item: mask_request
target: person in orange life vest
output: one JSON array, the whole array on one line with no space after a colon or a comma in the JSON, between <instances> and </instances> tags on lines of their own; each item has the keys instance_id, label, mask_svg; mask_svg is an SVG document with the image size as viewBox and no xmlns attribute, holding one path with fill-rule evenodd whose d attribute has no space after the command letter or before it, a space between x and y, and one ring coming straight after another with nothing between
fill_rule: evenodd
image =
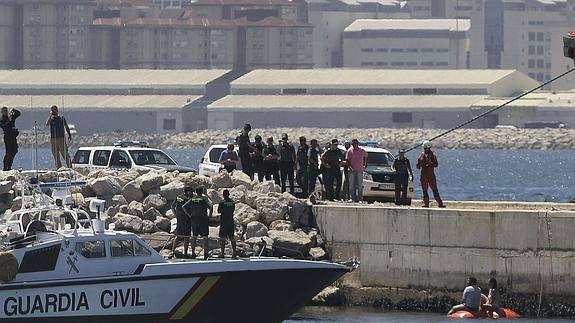
<instances>
[{"instance_id":1,"label":"person in orange life vest","mask_svg":"<svg viewBox=\"0 0 575 323\"><path fill-rule=\"evenodd\" d=\"M431 188L435 199L437 202L439 207L445 207L438 191L436 178L434 172L434 168L438 167L438 163L436 155L431 150L431 145L430 141L426 140L423 143L424 150L421 154L417 161L417 169L421 169L421 176L420 178L422 187L424 207L429 207L429 199L428 188Z\"/></svg>"}]
</instances>

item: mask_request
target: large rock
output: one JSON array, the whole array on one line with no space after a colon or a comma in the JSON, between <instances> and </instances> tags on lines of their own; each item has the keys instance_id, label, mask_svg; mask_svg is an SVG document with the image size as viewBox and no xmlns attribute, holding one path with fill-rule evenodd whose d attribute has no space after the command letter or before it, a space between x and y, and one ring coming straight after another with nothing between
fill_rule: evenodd
<instances>
[{"instance_id":1,"label":"large rock","mask_svg":"<svg viewBox=\"0 0 575 323\"><path fill-rule=\"evenodd\" d=\"M266 196L264 197L260 197L256 199L256 207L257 211L260 215L263 222L267 225L271 224L274 221L284 219L287 214L288 210L288 205L287 201L279 199L272 197Z\"/></svg>"},{"instance_id":2,"label":"large rock","mask_svg":"<svg viewBox=\"0 0 575 323\"><path fill-rule=\"evenodd\" d=\"M113 223L115 224L115 230L124 230L136 233L141 233L143 229L143 220L139 217L130 214L118 213L115 218Z\"/></svg>"},{"instance_id":3,"label":"large rock","mask_svg":"<svg viewBox=\"0 0 575 323\"><path fill-rule=\"evenodd\" d=\"M214 206L218 204L223 201L223 196L218 190L212 189L208 189L206 194L207 196L214 205Z\"/></svg>"},{"instance_id":4,"label":"large rock","mask_svg":"<svg viewBox=\"0 0 575 323\"><path fill-rule=\"evenodd\" d=\"M154 221L155 221L157 217L162 217L161 213L156 209L154 208L149 208L149 209L145 211L142 218L145 220Z\"/></svg>"},{"instance_id":5,"label":"large rock","mask_svg":"<svg viewBox=\"0 0 575 323\"><path fill-rule=\"evenodd\" d=\"M5 211L10 209L12 204L13 198L13 194L11 193L7 193L5 194L1 194L0 197L0 213L5 212Z\"/></svg>"},{"instance_id":6,"label":"large rock","mask_svg":"<svg viewBox=\"0 0 575 323\"><path fill-rule=\"evenodd\" d=\"M170 233L171 228L171 224L170 219L163 217L159 216L161 217L157 217L154 221L154 223L158 228L159 230Z\"/></svg>"},{"instance_id":7,"label":"large rock","mask_svg":"<svg viewBox=\"0 0 575 323\"><path fill-rule=\"evenodd\" d=\"M244 241L246 243L252 246L252 248L254 251L255 255L259 255L260 251L264 246L263 242L262 244L262 239L265 243L265 248L262 253L263 256L272 256L273 254L273 240L266 236L262 236L264 237L253 237Z\"/></svg>"},{"instance_id":8,"label":"large rock","mask_svg":"<svg viewBox=\"0 0 575 323\"><path fill-rule=\"evenodd\" d=\"M149 210L150 208L154 208L158 210L162 209L167 203L167 199L164 197L160 195L156 194L151 194L146 197L143 202L144 208L144 210Z\"/></svg>"},{"instance_id":9,"label":"large rock","mask_svg":"<svg viewBox=\"0 0 575 323\"><path fill-rule=\"evenodd\" d=\"M261 194L267 195L267 194L272 192L279 193L281 192L281 188L278 184L277 186L274 181L265 181L255 185L253 188L254 191Z\"/></svg>"},{"instance_id":10,"label":"large rock","mask_svg":"<svg viewBox=\"0 0 575 323\"><path fill-rule=\"evenodd\" d=\"M246 225L251 222L259 220L259 216L257 212L249 206L243 203L236 203L234 215L234 217L240 224L245 225Z\"/></svg>"},{"instance_id":11,"label":"large rock","mask_svg":"<svg viewBox=\"0 0 575 323\"><path fill-rule=\"evenodd\" d=\"M175 180L167 184L160 187L159 195L167 200L174 200L176 199L178 195L182 195L184 193L184 189L185 185L184 183L178 180Z\"/></svg>"},{"instance_id":12,"label":"large rock","mask_svg":"<svg viewBox=\"0 0 575 323\"><path fill-rule=\"evenodd\" d=\"M138 181L131 181L122 188L122 193L125 198L128 202L136 201L140 201L144 198L144 194Z\"/></svg>"},{"instance_id":13,"label":"large rock","mask_svg":"<svg viewBox=\"0 0 575 323\"><path fill-rule=\"evenodd\" d=\"M142 222L142 232L147 233L154 233L159 231L159 230L156 225L152 221L145 219Z\"/></svg>"},{"instance_id":14,"label":"large rock","mask_svg":"<svg viewBox=\"0 0 575 323\"><path fill-rule=\"evenodd\" d=\"M137 201L133 201L129 203L128 208L128 214L129 214L143 218L144 213L144 209L143 204Z\"/></svg>"},{"instance_id":15,"label":"large rock","mask_svg":"<svg viewBox=\"0 0 575 323\"><path fill-rule=\"evenodd\" d=\"M239 203L244 203L245 201L245 195L247 191L247 188L243 185L239 185L241 186L234 187L230 189L229 188L230 196L230 197L234 202Z\"/></svg>"},{"instance_id":16,"label":"large rock","mask_svg":"<svg viewBox=\"0 0 575 323\"><path fill-rule=\"evenodd\" d=\"M107 176L94 179L89 183L93 190L97 196L113 195L122 194L122 187L117 179L111 176Z\"/></svg>"},{"instance_id":17,"label":"large rock","mask_svg":"<svg viewBox=\"0 0 575 323\"><path fill-rule=\"evenodd\" d=\"M245 236L246 240L254 237L261 237L266 235L268 231L267 227L262 223L257 221L253 221L249 223L248 222L246 230Z\"/></svg>"},{"instance_id":18,"label":"large rock","mask_svg":"<svg viewBox=\"0 0 575 323\"><path fill-rule=\"evenodd\" d=\"M170 233L162 232L156 232L156 233L140 235L142 239L148 242L148 245L157 251L159 251L163 249L164 248L171 248L173 244L166 244L166 242L172 237L168 234Z\"/></svg>"},{"instance_id":19,"label":"large rock","mask_svg":"<svg viewBox=\"0 0 575 323\"><path fill-rule=\"evenodd\" d=\"M5 181L0 181L0 195L10 193L14 184L14 182L9 180L3 180Z\"/></svg>"},{"instance_id":20,"label":"large rock","mask_svg":"<svg viewBox=\"0 0 575 323\"><path fill-rule=\"evenodd\" d=\"M270 230L287 231L294 231L294 227L292 222L285 220L276 220L271 223L269 227Z\"/></svg>"},{"instance_id":21,"label":"large rock","mask_svg":"<svg viewBox=\"0 0 575 323\"><path fill-rule=\"evenodd\" d=\"M176 216L172 210L171 208L165 212L164 216L169 219L172 220L170 219L175 219L176 217Z\"/></svg>"},{"instance_id":22,"label":"large rock","mask_svg":"<svg viewBox=\"0 0 575 323\"><path fill-rule=\"evenodd\" d=\"M312 224L310 220L312 213L312 208L305 202L301 200L295 199L297 200L292 200L289 206L288 219L299 226L311 226Z\"/></svg>"},{"instance_id":23,"label":"large rock","mask_svg":"<svg viewBox=\"0 0 575 323\"><path fill-rule=\"evenodd\" d=\"M269 230L268 235L274 242L274 250L278 255L283 256L293 257L303 259L307 258L309 254L311 247L312 243L309 237L304 233L291 231L287 231Z\"/></svg>"},{"instance_id":24,"label":"large rock","mask_svg":"<svg viewBox=\"0 0 575 323\"><path fill-rule=\"evenodd\" d=\"M217 189L213 183L210 177L202 176L188 176L184 177L184 175L189 174L191 173L186 173L178 177L179 180L183 182L186 186L190 186L193 190L197 189L198 187L202 187L206 189L214 188Z\"/></svg>"},{"instance_id":25,"label":"large rock","mask_svg":"<svg viewBox=\"0 0 575 323\"><path fill-rule=\"evenodd\" d=\"M315 248L311 248L309 252L310 257L314 259L315 260L322 260L327 258L326 256L326 252L321 248L319 247L313 247Z\"/></svg>"},{"instance_id":26,"label":"large rock","mask_svg":"<svg viewBox=\"0 0 575 323\"><path fill-rule=\"evenodd\" d=\"M136 180L140 185L141 188L144 193L148 193L152 189L160 187L164 182L164 178L161 173L153 171L151 171L137 178Z\"/></svg>"},{"instance_id":27,"label":"large rock","mask_svg":"<svg viewBox=\"0 0 575 323\"><path fill-rule=\"evenodd\" d=\"M249 191L246 191L244 198L246 204L255 209L257 207L256 204L256 199L265 195L263 195L257 192L248 190Z\"/></svg>"},{"instance_id":28,"label":"large rock","mask_svg":"<svg viewBox=\"0 0 575 323\"><path fill-rule=\"evenodd\" d=\"M221 171L216 175L212 177L211 178L212 183L218 187L219 188L231 188L234 186L231 177L227 171Z\"/></svg>"},{"instance_id":29,"label":"large rock","mask_svg":"<svg viewBox=\"0 0 575 323\"><path fill-rule=\"evenodd\" d=\"M251 190L252 188L252 181L248 175L247 175L243 172L239 170L237 170L232 172L231 177L232 182L233 186L237 186L242 185Z\"/></svg>"},{"instance_id":30,"label":"large rock","mask_svg":"<svg viewBox=\"0 0 575 323\"><path fill-rule=\"evenodd\" d=\"M118 207L122 205L125 205L129 203L129 201L127 201L123 195L115 195L110 198L106 200L106 206L111 207Z\"/></svg>"}]
</instances>

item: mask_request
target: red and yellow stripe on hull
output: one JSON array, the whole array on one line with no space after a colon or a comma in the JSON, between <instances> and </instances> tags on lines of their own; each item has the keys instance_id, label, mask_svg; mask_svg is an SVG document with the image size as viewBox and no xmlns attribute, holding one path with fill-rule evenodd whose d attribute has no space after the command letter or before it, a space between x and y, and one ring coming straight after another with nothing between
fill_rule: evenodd
<instances>
[{"instance_id":1,"label":"red and yellow stripe on hull","mask_svg":"<svg viewBox=\"0 0 575 323\"><path fill-rule=\"evenodd\" d=\"M196 284L192 288L172 310L170 313L170 320L179 320L184 319L213 288L220 280L222 276L212 276L210 277L204 277L200 278Z\"/></svg>"}]
</instances>

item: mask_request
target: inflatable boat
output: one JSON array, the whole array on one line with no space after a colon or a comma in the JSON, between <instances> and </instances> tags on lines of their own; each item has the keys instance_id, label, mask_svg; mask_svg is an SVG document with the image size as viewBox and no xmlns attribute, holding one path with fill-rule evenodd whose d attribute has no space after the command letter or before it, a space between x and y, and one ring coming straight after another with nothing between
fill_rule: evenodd
<instances>
[{"instance_id":1,"label":"inflatable boat","mask_svg":"<svg viewBox=\"0 0 575 323\"><path fill-rule=\"evenodd\" d=\"M520 315L514 311L509 309L501 308L496 311L488 311L486 310L476 311L460 310L447 316L451 318L464 319L472 319L489 318L493 319L504 318L511 319L520 317Z\"/></svg>"}]
</instances>

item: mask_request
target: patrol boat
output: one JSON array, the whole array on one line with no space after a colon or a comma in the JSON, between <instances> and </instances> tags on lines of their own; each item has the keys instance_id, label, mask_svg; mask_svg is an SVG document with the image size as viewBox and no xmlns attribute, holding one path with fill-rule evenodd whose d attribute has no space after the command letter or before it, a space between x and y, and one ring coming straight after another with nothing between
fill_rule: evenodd
<instances>
[{"instance_id":1,"label":"patrol boat","mask_svg":"<svg viewBox=\"0 0 575 323\"><path fill-rule=\"evenodd\" d=\"M305 304L320 291L360 264L356 260L347 265L324 262L268 258L168 261L134 233L106 230L104 220L90 219L90 225L81 225L76 212L71 212L75 225L49 231L41 220L33 219L24 234L5 245L6 252L0 253L0 321L5 322L241 322L281 322ZM92 212L103 207L103 201L93 200L90 206Z\"/></svg>"}]
</instances>

